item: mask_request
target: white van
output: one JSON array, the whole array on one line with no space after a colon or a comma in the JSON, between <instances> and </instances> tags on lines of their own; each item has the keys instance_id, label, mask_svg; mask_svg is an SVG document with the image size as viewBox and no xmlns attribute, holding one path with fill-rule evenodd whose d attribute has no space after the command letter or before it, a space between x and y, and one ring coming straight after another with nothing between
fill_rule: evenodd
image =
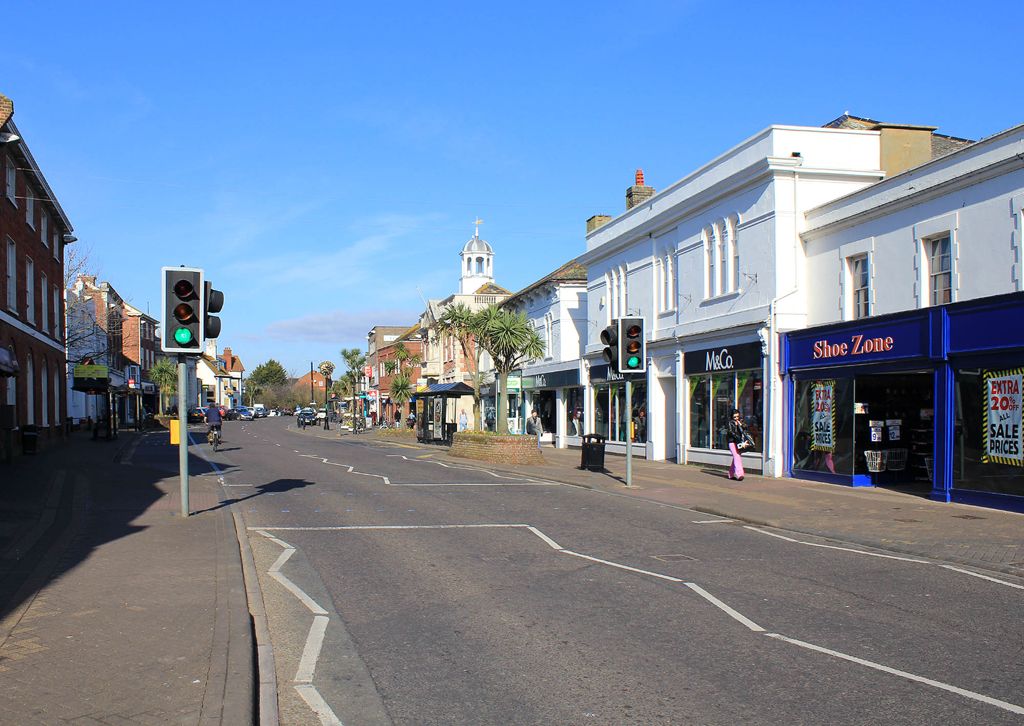
<instances>
[{"instance_id":1,"label":"white van","mask_svg":"<svg viewBox=\"0 0 1024 726\"><path fill-rule=\"evenodd\" d=\"M255 418L262 417L267 417L267 411L264 404L260 403L257 403L252 406L253 413Z\"/></svg>"}]
</instances>

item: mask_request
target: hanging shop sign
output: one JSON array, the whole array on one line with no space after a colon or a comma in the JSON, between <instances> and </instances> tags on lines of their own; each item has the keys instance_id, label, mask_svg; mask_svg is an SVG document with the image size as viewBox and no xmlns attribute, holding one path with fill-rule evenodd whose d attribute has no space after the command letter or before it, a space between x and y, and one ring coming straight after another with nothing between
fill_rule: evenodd
<instances>
[{"instance_id":1,"label":"hanging shop sign","mask_svg":"<svg viewBox=\"0 0 1024 726\"><path fill-rule=\"evenodd\" d=\"M983 436L984 445L982 459L982 463L997 463L1024 467L1024 448L1022 444L1022 385L1024 381L1024 369L1000 371L985 371L983 391L984 395L985 429Z\"/></svg>"},{"instance_id":2,"label":"hanging shop sign","mask_svg":"<svg viewBox=\"0 0 1024 726\"><path fill-rule=\"evenodd\" d=\"M835 380L826 380L822 381L815 381L812 386L812 409L811 418L813 430L811 450L833 453L835 449L836 435L835 395L836 385Z\"/></svg>"},{"instance_id":3,"label":"hanging shop sign","mask_svg":"<svg viewBox=\"0 0 1024 726\"><path fill-rule=\"evenodd\" d=\"M760 343L747 343L693 351L685 351L684 356L684 371L687 375L759 368L762 364L762 349Z\"/></svg>"}]
</instances>

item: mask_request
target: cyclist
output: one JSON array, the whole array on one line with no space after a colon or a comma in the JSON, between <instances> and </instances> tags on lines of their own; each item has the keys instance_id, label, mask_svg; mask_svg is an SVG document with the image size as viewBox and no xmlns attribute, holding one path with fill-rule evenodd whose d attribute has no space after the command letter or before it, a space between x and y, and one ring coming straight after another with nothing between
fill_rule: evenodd
<instances>
[{"instance_id":1,"label":"cyclist","mask_svg":"<svg viewBox=\"0 0 1024 726\"><path fill-rule=\"evenodd\" d=\"M215 431L215 436L219 439L221 435L221 431L223 419L221 411L217 405L212 405L207 408L206 417L206 422L208 425L208 436Z\"/></svg>"}]
</instances>

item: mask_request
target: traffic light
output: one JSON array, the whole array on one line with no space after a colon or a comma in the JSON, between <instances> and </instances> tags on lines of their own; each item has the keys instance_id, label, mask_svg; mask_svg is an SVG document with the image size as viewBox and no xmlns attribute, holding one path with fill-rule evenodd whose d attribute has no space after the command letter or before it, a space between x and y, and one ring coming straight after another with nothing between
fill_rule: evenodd
<instances>
[{"instance_id":1,"label":"traffic light","mask_svg":"<svg viewBox=\"0 0 1024 726\"><path fill-rule=\"evenodd\" d=\"M618 345L617 347L618 334L617 325L610 325L603 330L600 335L600 340L604 344L603 355L604 359L608 362L610 371L618 371Z\"/></svg>"},{"instance_id":2,"label":"traffic light","mask_svg":"<svg viewBox=\"0 0 1024 726\"><path fill-rule=\"evenodd\" d=\"M213 289L211 282L205 282L204 293L205 312L203 330L203 338L209 338L214 339L218 338L221 330L221 321L219 317L213 314L221 311L224 304L224 296L223 292Z\"/></svg>"},{"instance_id":3,"label":"traffic light","mask_svg":"<svg viewBox=\"0 0 1024 726\"><path fill-rule=\"evenodd\" d=\"M646 345L644 329L644 319L640 317L628 317L618 319L618 369L620 373L646 373Z\"/></svg>"},{"instance_id":4,"label":"traffic light","mask_svg":"<svg viewBox=\"0 0 1024 726\"><path fill-rule=\"evenodd\" d=\"M175 267L163 267L162 272L162 291L161 350L165 353L185 353L200 354L203 348L203 315L204 311L202 297L204 292L203 271L197 268Z\"/></svg>"}]
</instances>

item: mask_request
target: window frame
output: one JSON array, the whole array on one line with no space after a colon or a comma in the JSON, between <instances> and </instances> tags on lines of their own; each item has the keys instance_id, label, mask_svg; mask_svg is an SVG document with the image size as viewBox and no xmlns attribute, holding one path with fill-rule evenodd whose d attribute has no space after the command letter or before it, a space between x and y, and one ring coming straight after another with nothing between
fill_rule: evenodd
<instances>
[{"instance_id":1,"label":"window frame","mask_svg":"<svg viewBox=\"0 0 1024 726\"><path fill-rule=\"evenodd\" d=\"M847 258L847 267L850 283L849 287L850 293L850 319L857 320L869 317L872 313L871 298L871 282L870 255L867 251ZM863 261L863 269L861 275L864 281L864 286L859 285L857 265ZM864 313L860 315L861 303L863 303ZM858 300L863 292L863 300Z\"/></svg>"},{"instance_id":2,"label":"window frame","mask_svg":"<svg viewBox=\"0 0 1024 726\"><path fill-rule=\"evenodd\" d=\"M17 278L16 274L17 262L17 246L14 240L8 236L7 239L6 291L7 303L7 308L17 314L19 313L17 302Z\"/></svg>"},{"instance_id":3,"label":"window frame","mask_svg":"<svg viewBox=\"0 0 1024 726\"><path fill-rule=\"evenodd\" d=\"M17 173L16 167L12 158L8 155L5 160L5 176L6 184L5 195L9 202L16 208L18 207L16 195Z\"/></svg>"},{"instance_id":4,"label":"window frame","mask_svg":"<svg viewBox=\"0 0 1024 726\"><path fill-rule=\"evenodd\" d=\"M924 246L924 256L926 271L927 295L928 306L932 307L953 302L953 241L951 232L945 233L929 237L923 240ZM945 260L947 269L936 272L935 268L936 260L936 247L945 242L945 252L937 257L940 263ZM946 300L937 300L938 289L935 282L940 278L945 278L946 284L944 288Z\"/></svg>"},{"instance_id":5,"label":"window frame","mask_svg":"<svg viewBox=\"0 0 1024 726\"><path fill-rule=\"evenodd\" d=\"M25 321L34 325L36 322L34 294L35 292L35 265L34 260L26 255L25 260L26 283L25 290Z\"/></svg>"}]
</instances>

